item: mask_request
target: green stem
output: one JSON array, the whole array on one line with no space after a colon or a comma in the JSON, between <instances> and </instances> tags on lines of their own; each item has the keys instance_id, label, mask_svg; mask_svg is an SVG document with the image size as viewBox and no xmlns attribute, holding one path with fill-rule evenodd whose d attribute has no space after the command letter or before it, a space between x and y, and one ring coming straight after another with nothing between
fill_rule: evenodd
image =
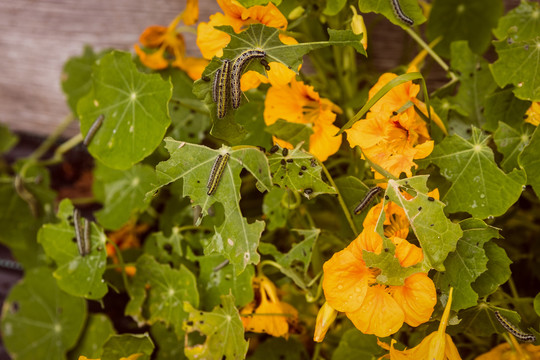
<instances>
[{"instance_id":1,"label":"green stem","mask_svg":"<svg viewBox=\"0 0 540 360\"><path fill-rule=\"evenodd\" d=\"M118 259L119 264L114 264L116 265L122 269L122 277L125 289L126 289L127 294L131 296L129 285L126 272L125 273L125 268L126 266L123 260L123 258L120 250L115 242L107 238L107 242L112 245L115 249L116 254Z\"/></svg>"},{"instance_id":2,"label":"green stem","mask_svg":"<svg viewBox=\"0 0 540 360\"><path fill-rule=\"evenodd\" d=\"M512 294L512 296L514 299L518 299L519 297L519 293L518 295L517 289L513 280L511 276L508 281L509 286Z\"/></svg>"},{"instance_id":3,"label":"green stem","mask_svg":"<svg viewBox=\"0 0 540 360\"><path fill-rule=\"evenodd\" d=\"M28 159L34 160L38 159L45 154L56 141L61 134L62 134L75 118L73 114L69 114L69 115L65 117L62 121L56 128L51 135L50 134L41 145L30 155Z\"/></svg>"},{"instance_id":4,"label":"green stem","mask_svg":"<svg viewBox=\"0 0 540 360\"><path fill-rule=\"evenodd\" d=\"M451 71L449 67L429 45L425 42L423 40L413 29L409 28L405 28L405 31L425 50L426 50L429 55L447 72L448 72L451 78L451 81L457 80L456 75Z\"/></svg>"},{"instance_id":5,"label":"green stem","mask_svg":"<svg viewBox=\"0 0 540 360\"><path fill-rule=\"evenodd\" d=\"M53 165L61 162L63 154L64 154L83 141L82 134L79 133L62 144L55 150L54 155L50 159L44 160L39 162L39 164L44 166Z\"/></svg>"},{"instance_id":6,"label":"green stem","mask_svg":"<svg viewBox=\"0 0 540 360\"><path fill-rule=\"evenodd\" d=\"M314 350L312 358L312 360L316 360L320 357L319 356L321 348L321 342L320 344L319 342L315 344Z\"/></svg>"},{"instance_id":7,"label":"green stem","mask_svg":"<svg viewBox=\"0 0 540 360\"><path fill-rule=\"evenodd\" d=\"M339 190L334 181L332 177L323 163L319 161L320 164L326 176L330 183L336 190L338 197L338 201L353 232L355 236L359 233L353 221L350 213Z\"/></svg>"}]
</instances>

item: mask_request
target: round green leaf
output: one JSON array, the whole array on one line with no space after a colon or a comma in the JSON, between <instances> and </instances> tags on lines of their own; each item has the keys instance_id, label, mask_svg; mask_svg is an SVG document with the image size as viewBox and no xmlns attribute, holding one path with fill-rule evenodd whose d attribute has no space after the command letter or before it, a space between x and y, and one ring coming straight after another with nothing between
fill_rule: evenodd
<instances>
[{"instance_id":1,"label":"round green leaf","mask_svg":"<svg viewBox=\"0 0 540 360\"><path fill-rule=\"evenodd\" d=\"M131 59L131 53L113 51L99 60L93 68L92 83L92 90L78 102L77 110L81 123L81 131L85 137L92 125L100 115L104 116L103 122L91 141L89 147L89 152L108 166L117 169L127 169L153 152L161 142L166 130L170 123L168 112L168 103L172 93L172 85L157 74L144 74L139 72Z\"/></svg>"},{"instance_id":2,"label":"round green leaf","mask_svg":"<svg viewBox=\"0 0 540 360\"><path fill-rule=\"evenodd\" d=\"M80 355L84 355L88 358L97 358L101 356L102 352L102 347L110 336L116 333L112 323L108 316L104 314L90 314L87 321L86 326L75 348L70 351L69 358L72 360L78 360Z\"/></svg>"},{"instance_id":3,"label":"round green leaf","mask_svg":"<svg viewBox=\"0 0 540 360\"><path fill-rule=\"evenodd\" d=\"M58 286L48 268L33 268L28 271L22 281L13 287L3 306L2 313L2 338L7 349L14 359L23 360L61 360L66 359L65 354L67 350L74 346L83 328L86 312L86 304L84 300L64 293Z\"/></svg>"}]
</instances>

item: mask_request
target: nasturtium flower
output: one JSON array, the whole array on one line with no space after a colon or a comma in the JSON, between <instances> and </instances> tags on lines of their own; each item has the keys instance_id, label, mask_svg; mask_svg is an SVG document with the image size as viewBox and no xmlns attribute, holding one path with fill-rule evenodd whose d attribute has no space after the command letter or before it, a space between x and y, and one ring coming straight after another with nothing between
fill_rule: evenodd
<instances>
[{"instance_id":1,"label":"nasturtium flower","mask_svg":"<svg viewBox=\"0 0 540 360\"><path fill-rule=\"evenodd\" d=\"M122 357L118 359L120 360L136 360L140 358L145 355L142 353L137 353L130 355L127 357ZM79 356L78 360L101 360L99 359L90 359L85 356Z\"/></svg>"},{"instance_id":2,"label":"nasturtium flower","mask_svg":"<svg viewBox=\"0 0 540 360\"><path fill-rule=\"evenodd\" d=\"M367 36L367 32L363 17L357 13L356 8L352 5L351 4L351 9L353 13L353 15L351 21L351 28L354 34L359 35L359 34L363 34L362 41L361 39L361 43L363 46L364 50L367 50L368 42Z\"/></svg>"},{"instance_id":3,"label":"nasturtium flower","mask_svg":"<svg viewBox=\"0 0 540 360\"><path fill-rule=\"evenodd\" d=\"M373 267L367 267L363 259L363 250L380 254L383 250L383 240L376 230L375 226L382 208L382 203L371 208L365 219L363 232L343 250L337 253L323 265L324 274L323 285L326 300L331 307L346 314L356 327L365 334L374 334L380 337L386 337L398 331L404 322L412 326L417 326L429 320L436 303L435 287L432 280L423 272L416 273L406 278L403 285L399 286L380 284L377 280L380 270ZM422 250L406 240L409 224L403 210L395 204L389 202L385 207L384 233L396 246L395 256L403 267L413 266L423 260Z\"/></svg>"},{"instance_id":4,"label":"nasturtium flower","mask_svg":"<svg viewBox=\"0 0 540 360\"><path fill-rule=\"evenodd\" d=\"M442 360L446 359L453 360L461 360L459 353L449 334L446 334L446 329L448 322L452 299L453 288L451 288L448 299L438 330L433 332L424 338L419 345L413 348L401 351L394 348L395 339L391 341L391 345L386 344L379 341L379 345L387 350L390 350L390 353L382 357L383 358L394 360L416 360L420 359L433 360Z\"/></svg>"},{"instance_id":5,"label":"nasturtium flower","mask_svg":"<svg viewBox=\"0 0 540 360\"><path fill-rule=\"evenodd\" d=\"M258 23L283 30L287 28L287 20L285 17L274 4L270 2L266 5L259 5L248 8L246 8L238 2L234 0L217 0L218 4L224 13L217 13L210 16L209 22L205 23L200 23L197 29L197 44L204 58L211 60L214 56L223 57L223 49L227 46L230 41L230 36L224 32L213 28L217 26L228 25L232 27L236 33L239 33L252 24ZM258 87L261 83L268 83L268 79L259 73L252 71L248 71L241 77L241 87L243 92ZM289 79L295 76L295 72L283 64L275 62L270 62L270 69L267 73L268 77L283 78L283 73L285 73ZM283 34L279 34L279 38L283 43L289 45L298 43L295 39L289 36Z\"/></svg>"},{"instance_id":6,"label":"nasturtium flower","mask_svg":"<svg viewBox=\"0 0 540 360\"><path fill-rule=\"evenodd\" d=\"M296 324L298 317L298 312L294 307L287 303L280 301L275 286L266 276L262 275L253 278L253 286L257 290L255 300L244 307L241 311L242 322L246 331L261 333L266 333L273 336L288 338L291 326Z\"/></svg>"},{"instance_id":7,"label":"nasturtium flower","mask_svg":"<svg viewBox=\"0 0 540 360\"><path fill-rule=\"evenodd\" d=\"M372 106L365 119L355 123L350 129L346 130L348 140L351 147L359 146L367 158L393 175L397 177L403 172L408 176L412 176L411 167L417 167L413 160L425 158L432 152L434 143L430 138L426 123L416 112L413 105L400 113L397 112L406 104L413 104L425 114L427 114L427 106L415 97L419 94L420 87L410 81L395 87L388 92L376 103ZM391 73L384 73L369 91L369 98L373 97L381 88L398 76ZM437 117L432 110L432 116Z\"/></svg>"},{"instance_id":8,"label":"nasturtium flower","mask_svg":"<svg viewBox=\"0 0 540 360\"><path fill-rule=\"evenodd\" d=\"M525 115L525 122L529 123L537 127L540 123L540 102L533 102L530 107L527 111Z\"/></svg>"},{"instance_id":9,"label":"nasturtium flower","mask_svg":"<svg viewBox=\"0 0 540 360\"><path fill-rule=\"evenodd\" d=\"M312 127L313 133L310 137L309 142L309 152L311 153L321 161L325 161L328 157L337 152L343 139L339 136L334 136L340 129L333 124L336 118L336 112L341 112L341 109L327 99L320 97L313 87L305 84L293 78L288 84L273 83L267 93L265 101L264 120L267 125L272 125L279 119L294 123L305 124ZM283 147L292 148L290 144L282 140L275 138L275 142Z\"/></svg>"},{"instance_id":10,"label":"nasturtium flower","mask_svg":"<svg viewBox=\"0 0 540 360\"><path fill-rule=\"evenodd\" d=\"M155 25L146 28L140 36L139 41L144 48L144 50L137 44L134 45L135 50L141 61L144 65L152 69L158 70L167 68L169 65L179 68L187 73L194 80L200 78L204 69L208 63L207 59L187 57L185 53L185 42L183 36L177 30L178 25L181 20L187 25L192 25L198 20L198 0L189 0L186 9L175 18L167 27L163 26Z\"/></svg>"}]
</instances>

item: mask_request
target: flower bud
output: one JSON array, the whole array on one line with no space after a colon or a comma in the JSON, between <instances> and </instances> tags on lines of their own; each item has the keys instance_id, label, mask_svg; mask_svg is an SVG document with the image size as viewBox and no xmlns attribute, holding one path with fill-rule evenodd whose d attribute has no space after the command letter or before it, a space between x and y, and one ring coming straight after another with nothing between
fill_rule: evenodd
<instances>
[{"instance_id":1,"label":"flower bud","mask_svg":"<svg viewBox=\"0 0 540 360\"><path fill-rule=\"evenodd\" d=\"M319 311L317 317L316 322L316 326L314 334L314 341L318 342L322 342L330 326L334 321L336 317L338 312L329 305L328 302L325 302Z\"/></svg>"},{"instance_id":2,"label":"flower bud","mask_svg":"<svg viewBox=\"0 0 540 360\"><path fill-rule=\"evenodd\" d=\"M359 35L359 34L363 34L363 39L362 37L361 43L366 51L367 47L367 33L364 21L362 16L358 14L357 14L356 10L353 5L351 8L353 12L353 16L351 22L351 28L354 34Z\"/></svg>"}]
</instances>

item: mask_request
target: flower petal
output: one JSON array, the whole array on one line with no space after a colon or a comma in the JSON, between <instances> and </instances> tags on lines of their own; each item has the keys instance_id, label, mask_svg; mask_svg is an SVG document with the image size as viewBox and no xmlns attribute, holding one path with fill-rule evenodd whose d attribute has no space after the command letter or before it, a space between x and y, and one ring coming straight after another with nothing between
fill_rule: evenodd
<instances>
[{"instance_id":1,"label":"flower petal","mask_svg":"<svg viewBox=\"0 0 540 360\"><path fill-rule=\"evenodd\" d=\"M433 281L424 273L418 273L410 276L406 279L403 286L398 286L392 287L392 295L403 311L405 315L404 321L411 326L417 326L428 321L432 314L437 301L436 294L436 290Z\"/></svg>"},{"instance_id":2,"label":"flower petal","mask_svg":"<svg viewBox=\"0 0 540 360\"><path fill-rule=\"evenodd\" d=\"M398 331L403 324L404 318L404 314L402 309L387 291L385 286L377 285L369 287L363 302L358 310L351 312L346 312L347 317L351 320L356 327L365 334L373 334L379 337L386 337Z\"/></svg>"},{"instance_id":3,"label":"flower petal","mask_svg":"<svg viewBox=\"0 0 540 360\"><path fill-rule=\"evenodd\" d=\"M332 258L326 262L323 266L324 273L323 286L325 297L330 306L335 309L342 312L355 311L361 306L367 291L370 274L369 270L361 259L357 258L349 248L343 250L334 254Z\"/></svg>"}]
</instances>

